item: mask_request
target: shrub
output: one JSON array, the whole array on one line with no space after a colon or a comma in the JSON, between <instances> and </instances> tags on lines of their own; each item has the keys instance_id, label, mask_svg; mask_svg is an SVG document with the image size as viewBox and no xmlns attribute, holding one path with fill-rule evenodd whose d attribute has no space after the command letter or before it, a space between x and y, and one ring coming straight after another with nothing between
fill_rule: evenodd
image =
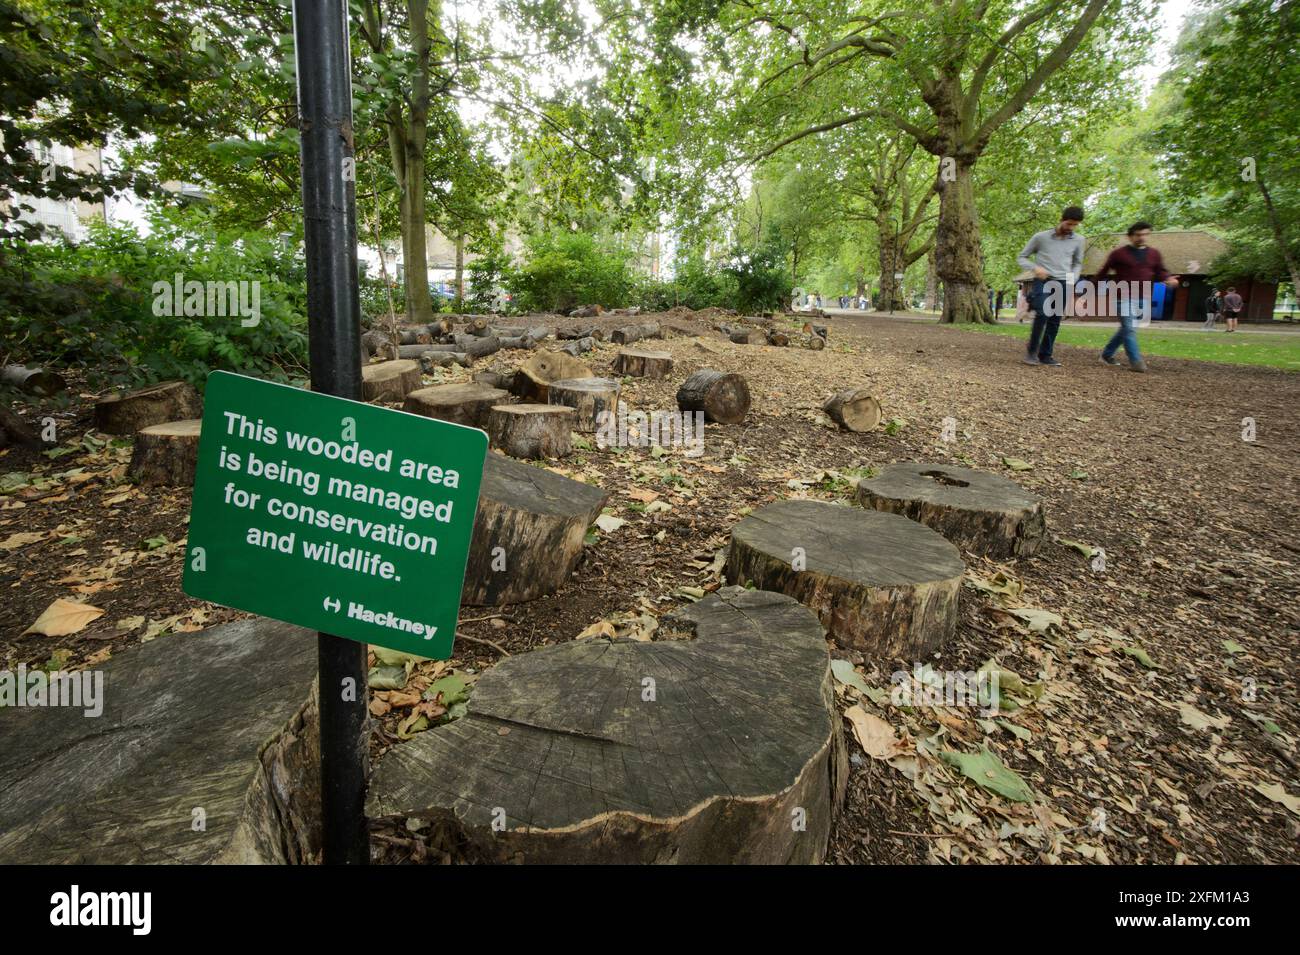
<instances>
[{"instance_id":1,"label":"shrub","mask_svg":"<svg viewBox=\"0 0 1300 955\"><path fill-rule=\"evenodd\" d=\"M630 252L620 247L601 248L594 236L583 233L559 233L549 232L530 237L526 242L524 259L518 267L507 269L503 277L505 285L513 294L513 306L524 311L550 311L563 312L582 304L597 303L610 307L618 307L629 299L635 285L629 267Z\"/></svg>"}]
</instances>

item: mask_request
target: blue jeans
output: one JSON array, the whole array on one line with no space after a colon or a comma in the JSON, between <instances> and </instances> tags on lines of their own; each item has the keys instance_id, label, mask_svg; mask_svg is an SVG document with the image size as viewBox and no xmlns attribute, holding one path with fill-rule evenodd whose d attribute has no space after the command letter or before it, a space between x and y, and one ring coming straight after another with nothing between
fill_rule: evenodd
<instances>
[{"instance_id":1,"label":"blue jeans","mask_svg":"<svg viewBox=\"0 0 1300 955\"><path fill-rule=\"evenodd\" d=\"M1065 283L1059 280L1049 280L1035 279L1028 297L1028 304L1034 315L1027 351L1029 357L1036 357L1041 361L1051 360L1055 340L1058 334L1065 297Z\"/></svg>"},{"instance_id":2,"label":"blue jeans","mask_svg":"<svg viewBox=\"0 0 1300 955\"><path fill-rule=\"evenodd\" d=\"M1138 323L1143 319L1144 303L1140 301L1125 301L1120 303L1120 326L1104 348L1102 353L1104 358L1111 359L1122 344L1131 365L1136 365L1142 361L1138 345L1137 334Z\"/></svg>"}]
</instances>

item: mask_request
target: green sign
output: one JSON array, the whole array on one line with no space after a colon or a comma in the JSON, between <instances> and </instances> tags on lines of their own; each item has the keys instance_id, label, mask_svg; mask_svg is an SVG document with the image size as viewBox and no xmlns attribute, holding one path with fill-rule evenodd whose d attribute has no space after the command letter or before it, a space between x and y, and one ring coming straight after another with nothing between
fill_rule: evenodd
<instances>
[{"instance_id":1,"label":"green sign","mask_svg":"<svg viewBox=\"0 0 1300 955\"><path fill-rule=\"evenodd\" d=\"M442 660L451 654L488 439L481 430L224 372L215 372L208 379L182 589L191 596L360 641Z\"/></svg>"}]
</instances>

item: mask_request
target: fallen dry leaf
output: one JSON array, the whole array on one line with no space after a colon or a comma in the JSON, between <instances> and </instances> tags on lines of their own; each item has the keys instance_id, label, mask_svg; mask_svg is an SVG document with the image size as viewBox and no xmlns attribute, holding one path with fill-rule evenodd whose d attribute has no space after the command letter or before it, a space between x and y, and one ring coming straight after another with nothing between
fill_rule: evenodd
<instances>
[{"instance_id":1,"label":"fallen dry leaf","mask_svg":"<svg viewBox=\"0 0 1300 955\"><path fill-rule=\"evenodd\" d=\"M91 622L104 614L104 610L96 607L60 598L55 600L22 635L33 634L49 636L63 636L78 632Z\"/></svg>"}]
</instances>

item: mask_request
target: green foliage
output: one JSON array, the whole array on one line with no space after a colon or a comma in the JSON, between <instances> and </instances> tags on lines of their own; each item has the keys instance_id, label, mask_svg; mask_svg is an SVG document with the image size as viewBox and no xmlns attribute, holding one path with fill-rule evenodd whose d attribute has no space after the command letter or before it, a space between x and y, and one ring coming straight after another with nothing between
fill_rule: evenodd
<instances>
[{"instance_id":1,"label":"green foliage","mask_svg":"<svg viewBox=\"0 0 1300 955\"><path fill-rule=\"evenodd\" d=\"M550 311L563 312L583 304L596 303L612 308L627 301L633 289L634 279L630 269L630 251L613 243L599 243L591 234L547 232L528 238L522 263L505 274L505 283L514 296L513 304L523 311Z\"/></svg>"},{"instance_id":2,"label":"green foliage","mask_svg":"<svg viewBox=\"0 0 1300 955\"><path fill-rule=\"evenodd\" d=\"M94 387L110 383L139 384L178 377L201 387L209 372L220 368L278 381L303 373L307 362L304 272L296 251L259 232L216 232L203 215L155 214L150 235L141 237L132 227L96 225L85 243L11 244L0 250L0 353L9 359L57 368L82 367ZM160 296L171 289L178 272L185 282L258 282L258 323L244 328L241 315L158 315Z\"/></svg>"}]
</instances>

